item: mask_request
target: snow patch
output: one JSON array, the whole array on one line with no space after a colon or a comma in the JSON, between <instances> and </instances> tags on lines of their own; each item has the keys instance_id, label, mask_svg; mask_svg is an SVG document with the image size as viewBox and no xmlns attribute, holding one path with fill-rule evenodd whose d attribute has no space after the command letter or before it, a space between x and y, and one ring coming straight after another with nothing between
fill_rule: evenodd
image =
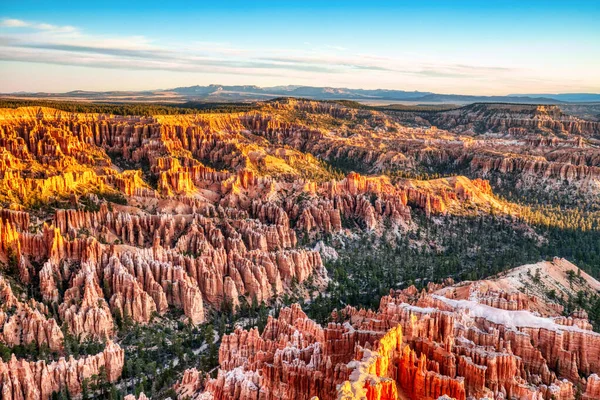
<instances>
[{"instance_id":1,"label":"snow patch","mask_svg":"<svg viewBox=\"0 0 600 400\"><path fill-rule=\"evenodd\" d=\"M326 245L323 241L318 241L313 249L313 250L318 252L321 254L322 258L326 260L327 261L335 261L337 260L339 256L336 250L332 247Z\"/></svg>"},{"instance_id":2,"label":"snow patch","mask_svg":"<svg viewBox=\"0 0 600 400\"><path fill-rule=\"evenodd\" d=\"M562 331L569 330L589 334L600 335L588 330L584 330L577 326L569 326L556 324L553 319L540 317L526 310L513 311L498 309L469 300L455 300L437 295L432 295L432 297L445 303L453 307L458 310L467 310L470 317L475 318L480 317L499 325L503 325L512 328L518 328L525 327L546 329L556 331Z\"/></svg>"}]
</instances>

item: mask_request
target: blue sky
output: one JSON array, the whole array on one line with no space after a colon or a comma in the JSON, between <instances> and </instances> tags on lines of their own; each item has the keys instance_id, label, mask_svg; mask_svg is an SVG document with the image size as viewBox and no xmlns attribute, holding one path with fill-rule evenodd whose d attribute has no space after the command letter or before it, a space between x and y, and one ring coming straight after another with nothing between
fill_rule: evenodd
<instances>
[{"instance_id":1,"label":"blue sky","mask_svg":"<svg viewBox=\"0 0 600 400\"><path fill-rule=\"evenodd\" d=\"M6 2L0 6L0 91L132 90L166 88L199 84L252 84L267 86L291 84L341 87L422 90L444 93L486 94L573 92L600 92L600 3L593 1L363 1L301 1L245 1L177 2L155 1L51 2L22 0Z\"/></svg>"}]
</instances>

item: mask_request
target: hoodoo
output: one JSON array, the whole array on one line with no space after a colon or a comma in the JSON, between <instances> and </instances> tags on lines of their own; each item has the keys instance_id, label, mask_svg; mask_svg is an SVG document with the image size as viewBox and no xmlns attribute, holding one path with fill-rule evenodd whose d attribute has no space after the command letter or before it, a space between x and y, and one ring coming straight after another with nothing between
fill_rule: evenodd
<instances>
[{"instance_id":1,"label":"hoodoo","mask_svg":"<svg viewBox=\"0 0 600 400\"><path fill-rule=\"evenodd\" d=\"M466 106L455 110L427 112L354 107L348 103L280 99L211 112L140 116L73 112L38 106L0 109L0 389L3 399L18 400L73 396L101 397L257 400L350 399L594 399L598 397L600 360L597 266L598 242L597 192L600 163L596 125L549 107Z\"/></svg>"}]
</instances>

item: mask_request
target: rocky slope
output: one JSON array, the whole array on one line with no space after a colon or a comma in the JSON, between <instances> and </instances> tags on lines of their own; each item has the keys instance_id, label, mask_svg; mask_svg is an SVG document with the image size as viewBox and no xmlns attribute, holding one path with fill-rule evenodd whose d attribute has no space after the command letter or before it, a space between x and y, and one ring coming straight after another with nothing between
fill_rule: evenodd
<instances>
[{"instance_id":1,"label":"rocky slope","mask_svg":"<svg viewBox=\"0 0 600 400\"><path fill-rule=\"evenodd\" d=\"M432 114L428 119L437 126L457 132L471 131L509 133L513 134L544 133L596 136L600 133L600 123L593 121L587 121L562 112L560 106L553 105L491 104L480 103L467 106L459 109Z\"/></svg>"},{"instance_id":2,"label":"rocky slope","mask_svg":"<svg viewBox=\"0 0 600 400\"><path fill-rule=\"evenodd\" d=\"M124 357L123 350L116 344L109 342L103 352L96 355L78 359L70 358L48 363L44 361L30 362L19 360L14 356L6 363L0 360L0 386L3 399L10 400L29 399L33 400L48 399L54 393L64 389L73 395L81 394L83 380L88 379L104 370L108 381L112 382L118 379L122 372Z\"/></svg>"},{"instance_id":3,"label":"rocky slope","mask_svg":"<svg viewBox=\"0 0 600 400\"><path fill-rule=\"evenodd\" d=\"M266 137L271 142L287 145L299 150L308 152L342 167L371 172L402 170L447 173L465 172L486 177L492 172L515 175L527 185L533 180L554 182L569 181L581 191L597 191L599 173L598 144L599 124L565 115L552 106L488 105L474 105L452 111L432 112L419 115L391 111L386 114L348 109L334 105L314 105L290 102L278 105L279 109L298 108L309 115L310 124L325 128L315 129L282 122L290 113L282 110L280 118L272 118L267 125L254 125L253 133ZM338 121L342 114L345 121Z\"/></svg>"},{"instance_id":4,"label":"rocky slope","mask_svg":"<svg viewBox=\"0 0 600 400\"><path fill-rule=\"evenodd\" d=\"M398 116L322 102L283 100L265 104L251 112L141 117L70 113L38 106L0 112L0 343L10 350L29 348L32 354L5 360L0 366L2 398L46 398L66 388L77 395L84 379L106 369L111 382L119 379L124 361L116 327L123 321L145 325L162 318L196 326L225 310L239 310L253 303L268 306L287 295L308 298L325 291L330 281L321 253L336 254L325 246L314 248L316 240L351 241L367 236L392 241L413 236L422 217L439 225L442 216L472 219L493 214L508 219L521 216L522 207L497 198L486 178L494 173L555 182L566 180L571 189L593 194L599 177L600 160L594 128L549 111L539 125L490 122L491 135L474 133L469 119L488 121L478 114L444 131L421 119L408 125ZM595 378L577 378L597 373L597 365L576 350L583 343L595 346L595 338L582 313L574 318L557 318L560 310L549 302L538 303L499 284L504 290L477 300L432 291L421 296L410 291L386 298L379 313L347 309L339 314L345 323L321 328L294 306L270 321L264 333L238 331L222 340L220 377L205 384L200 372L188 371L179 388L193 394L204 388L217 397L250 397L262 389L271 398L311 395L335 399L339 383L349 396L370 383L380 396L478 396L517 393L546 396L555 389L570 394L576 384L595 394ZM463 317L464 300L511 311L533 310L562 328L548 332L520 326L507 329L482 317ZM106 343L104 351L76 359L65 357L69 341ZM425 180L408 178L441 164L481 177L452 176ZM491 335L488 344L465 345L470 330ZM510 364L507 371L484 373L502 361ZM554 291L578 295L559 280ZM566 343L557 349L537 339ZM413 378L403 384L398 371ZM453 338L450 344L439 338L441 334ZM451 286L458 293L467 286ZM423 316L418 324L411 315ZM424 244L409 238L416 247Z\"/></svg>"},{"instance_id":5,"label":"rocky slope","mask_svg":"<svg viewBox=\"0 0 600 400\"><path fill-rule=\"evenodd\" d=\"M116 172L108 156L122 158L119 164L124 167L145 165L156 178L158 194L171 195L191 193L199 186L228 185L229 175L206 166L213 164L233 170L249 169L269 176L328 179L317 158L359 172L380 172L399 169L413 171L438 169L490 172L511 173L548 180L583 182L587 188L597 183L600 165L597 140L598 128L594 123L567 116L551 106L475 105L456 110L409 117L406 125L407 116L346 108L337 104L289 100L269 103L262 110L235 114L205 114L193 116L122 117L88 114L71 114L50 109L22 108L5 113L2 129L6 142L3 158L4 189L6 200L22 201L26 194L30 200L45 200L52 191L65 193L82 191L78 187L95 187L99 192L112 187L129 195L155 196L141 176L131 171ZM52 177L52 168L61 168L61 174Z\"/></svg>"},{"instance_id":6,"label":"rocky slope","mask_svg":"<svg viewBox=\"0 0 600 400\"><path fill-rule=\"evenodd\" d=\"M219 355L220 369L216 379L205 378L194 369L188 370L176 388L180 398L223 399L309 399L316 395L321 399L436 399L444 395L457 399L475 398L572 399L580 386L585 398L595 398L600 367L600 335L592 331L583 314L567 318L561 316L556 306L547 299L538 297L521 285L525 282L514 278L532 268L557 285L566 281L569 270L576 270L575 266L561 259L520 268L484 281L469 282L441 287L432 284L427 291L419 292L414 288L393 292L382 299L379 311L361 310L349 307L334 314L338 322L322 327L307 318L298 305L282 310L278 319L270 318L264 332L238 330L223 339ZM580 288L597 292L600 282L586 275L581 275Z\"/></svg>"}]
</instances>

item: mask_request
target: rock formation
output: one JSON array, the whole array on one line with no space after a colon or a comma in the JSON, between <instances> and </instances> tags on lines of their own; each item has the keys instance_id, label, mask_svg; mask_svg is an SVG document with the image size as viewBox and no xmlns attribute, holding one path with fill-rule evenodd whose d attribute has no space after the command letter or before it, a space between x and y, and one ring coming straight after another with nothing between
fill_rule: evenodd
<instances>
[{"instance_id":1,"label":"rock formation","mask_svg":"<svg viewBox=\"0 0 600 400\"><path fill-rule=\"evenodd\" d=\"M19 360L13 355L12 359L6 363L0 360L0 390L3 399L10 400L28 399L35 400L45 400L50 398L53 392L58 392L63 389L68 390L71 395L76 395L80 393L83 380L99 374L102 368L105 372L107 381L112 382L120 377L124 361L124 354L122 349L110 341L103 352L96 355L77 359L71 357L68 359L62 358L58 361L49 363L44 361L30 362Z\"/></svg>"},{"instance_id":2,"label":"rock formation","mask_svg":"<svg viewBox=\"0 0 600 400\"><path fill-rule=\"evenodd\" d=\"M8 282L0 275L0 341L10 346L34 343L39 347L45 344L52 351L60 351L63 347L63 334L55 320L45 316L48 312L47 308L44 304L38 303L32 300L28 303L24 303L18 300L14 295Z\"/></svg>"},{"instance_id":3,"label":"rock formation","mask_svg":"<svg viewBox=\"0 0 600 400\"><path fill-rule=\"evenodd\" d=\"M572 399L578 385L589 399L597 395L598 372L600 368L600 334L573 324L565 325L556 320L556 313L543 317L529 310L544 310L551 314L552 307L532 304L545 300L526 297L511 277L529 267L525 266L510 273L484 281L437 287L433 284L428 291L418 292L413 288L402 291L393 291L381 300L380 310L376 312L347 307L333 316L345 322L321 327L306 317L298 305L283 309L278 319L270 318L264 332L239 330L223 338L219 354L220 369L217 378L205 380L196 370L188 370L176 389L181 397L233 399L279 398L284 399L309 399L316 395L320 399L395 399L399 398L436 399L445 396L456 399L477 398L501 399L506 398ZM557 260L533 265L549 276L557 277L575 266L563 260ZM597 290L600 283L585 275L589 290Z\"/></svg>"},{"instance_id":4,"label":"rock formation","mask_svg":"<svg viewBox=\"0 0 600 400\"><path fill-rule=\"evenodd\" d=\"M593 121L588 121L563 113L557 105L528 105L506 104L490 104L480 103L453 110L427 115L422 115L435 125L447 129L460 132L470 130L475 130L492 132L509 133L515 135L533 132L543 132L577 134L587 136L600 135L600 124Z\"/></svg>"},{"instance_id":5,"label":"rock formation","mask_svg":"<svg viewBox=\"0 0 600 400\"><path fill-rule=\"evenodd\" d=\"M240 113L206 113L149 117L70 113L39 106L0 111L0 261L4 266L0 280L0 342L9 347L29 345L65 354L64 338L109 341L115 337L116 323L126 318L146 325L172 308L181 310L186 321L203 324L211 312L254 303L271 304L272 298L291 294L308 297L326 288L329 279L321 255L334 259L337 253L323 243L312 250L315 241L356 237L361 234L400 237L415 228L421 213L434 222L447 215L476 217L493 212L518 217L520 208L493 195L490 182L513 176L521 186L540 179L551 188L564 183L572 190L593 194L599 180L598 123L564 115L552 107L476 106L426 116L348 108L340 104L292 100L268 101L258 110ZM238 330L222 339L219 376L212 380L193 369L186 372L178 388L180 394L212 393L216 398L332 398L365 395L369 398L435 398L445 395L459 399L473 396L569 399L578 385L588 398L597 395L598 341L583 310L562 317L560 307L539 293L527 293L514 286L515 274L475 283L432 285L422 294L412 288L383 298L379 312L348 308L337 313L341 322L320 327L295 306L284 310L277 319L271 317L264 332ZM12 359L0 367L3 399L44 398L64 387L76 395L82 380L106 366L112 381L118 378L123 362L119 347L110 343L101 355L51 362ZM564 281L566 261L541 266L552 279L542 279L548 287L571 293ZM442 171L435 179L412 179L433 171ZM446 176L447 171L479 177ZM489 309L505 320L489 318Z\"/></svg>"}]
</instances>

